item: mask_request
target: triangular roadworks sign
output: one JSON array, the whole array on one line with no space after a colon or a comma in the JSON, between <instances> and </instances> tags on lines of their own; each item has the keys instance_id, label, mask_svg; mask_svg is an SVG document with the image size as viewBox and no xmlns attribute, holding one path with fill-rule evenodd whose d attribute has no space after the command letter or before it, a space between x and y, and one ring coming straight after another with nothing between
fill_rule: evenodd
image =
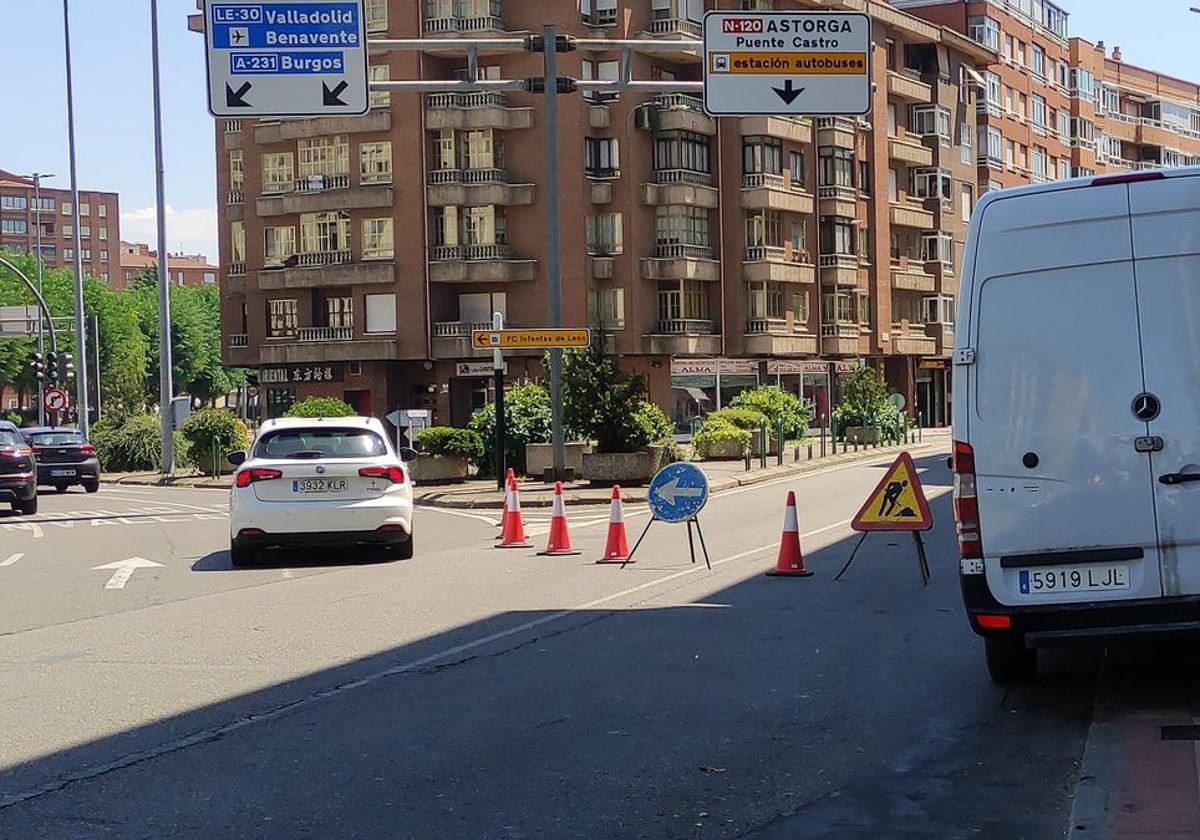
<instances>
[{"instance_id":1,"label":"triangular roadworks sign","mask_svg":"<svg viewBox=\"0 0 1200 840\"><path fill-rule=\"evenodd\" d=\"M902 452L869 497L852 522L852 529L859 531L927 531L933 527L933 519L911 455L907 452Z\"/></svg>"}]
</instances>

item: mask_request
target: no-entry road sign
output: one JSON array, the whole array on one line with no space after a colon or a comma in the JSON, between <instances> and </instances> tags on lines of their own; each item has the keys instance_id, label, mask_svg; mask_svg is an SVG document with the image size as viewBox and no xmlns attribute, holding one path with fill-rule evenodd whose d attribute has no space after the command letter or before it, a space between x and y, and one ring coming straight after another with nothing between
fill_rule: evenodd
<instances>
[{"instance_id":1,"label":"no-entry road sign","mask_svg":"<svg viewBox=\"0 0 1200 840\"><path fill-rule=\"evenodd\" d=\"M68 404L68 394L60 389L52 388L46 390L44 394L44 406L48 411L59 412L65 410Z\"/></svg>"},{"instance_id":2,"label":"no-entry road sign","mask_svg":"<svg viewBox=\"0 0 1200 840\"><path fill-rule=\"evenodd\" d=\"M776 115L865 115L871 110L871 26L869 14L859 13L791 12L729 12L709 12L704 19L704 58L705 110L713 116Z\"/></svg>"},{"instance_id":3,"label":"no-entry road sign","mask_svg":"<svg viewBox=\"0 0 1200 840\"><path fill-rule=\"evenodd\" d=\"M587 347L590 343L590 330L573 328L546 328L541 329L491 330L475 330L472 334L472 347L477 350L496 349L530 349L560 347Z\"/></svg>"},{"instance_id":4,"label":"no-entry road sign","mask_svg":"<svg viewBox=\"0 0 1200 840\"><path fill-rule=\"evenodd\" d=\"M362 0L208 0L205 21L210 112L218 117L320 116L365 114L369 108L366 38Z\"/></svg>"}]
</instances>

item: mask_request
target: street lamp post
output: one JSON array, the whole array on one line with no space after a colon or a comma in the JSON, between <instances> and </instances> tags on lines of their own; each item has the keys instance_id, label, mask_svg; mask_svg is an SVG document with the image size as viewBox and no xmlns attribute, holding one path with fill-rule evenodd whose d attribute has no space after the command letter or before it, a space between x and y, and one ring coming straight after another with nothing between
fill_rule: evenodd
<instances>
[{"instance_id":1,"label":"street lamp post","mask_svg":"<svg viewBox=\"0 0 1200 840\"><path fill-rule=\"evenodd\" d=\"M152 72L156 175L156 214L158 249L159 332L160 348L160 406L162 475L170 475L174 469L173 421L171 409L173 393L173 365L171 340L168 257L166 243L164 164L162 128L158 11L157 0L150 0L152 51Z\"/></svg>"},{"instance_id":2,"label":"street lamp post","mask_svg":"<svg viewBox=\"0 0 1200 840\"><path fill-rule=\"evenodd\" d=\"M42 178L53 178L54 174L38 173L33 173L31 177L34 184L34 203L36 267L36 281L39 294L43 294L43 264L40 185ZM37 384L37 405L39 422L40 426L46 426L46 412L44 404L44 382L40 379ZM44 344L43 319L52 313L43 313L38 322L37 345L38 353L45 353Z\"/></svg>"},{"instance_id":3,"label":"street lamp post","mask_svg":"<svg viewBox=\"0 0 1200 840\"><path fill-rule=\"evenodd\" d=\"M72 69L69 16L69 0L63 0L69 155L70 183L72 207L74 260L74 279L76 355L78 359L76 374L76 404L79 430L87 437L89 427L88 404L88 374L83 287L82 247L76 157Z\"/></svg>"}]
</instances>

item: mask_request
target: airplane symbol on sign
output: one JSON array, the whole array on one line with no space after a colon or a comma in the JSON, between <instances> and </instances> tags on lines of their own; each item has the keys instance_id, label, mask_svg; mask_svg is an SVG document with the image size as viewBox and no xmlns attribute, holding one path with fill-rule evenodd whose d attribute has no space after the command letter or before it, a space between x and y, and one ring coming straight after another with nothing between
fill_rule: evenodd
<instances>
[{"instance_id":1,"label":"airplane symbol on sign","mask_svg":"<svg viewBox=\"0 0 1200 840\"><path fill-rule=\"evenodd\" d=\"M234 45L239 45L248 40L248 31L244 28L230 28L230 42Z\"/></svg>"}]
</instances>

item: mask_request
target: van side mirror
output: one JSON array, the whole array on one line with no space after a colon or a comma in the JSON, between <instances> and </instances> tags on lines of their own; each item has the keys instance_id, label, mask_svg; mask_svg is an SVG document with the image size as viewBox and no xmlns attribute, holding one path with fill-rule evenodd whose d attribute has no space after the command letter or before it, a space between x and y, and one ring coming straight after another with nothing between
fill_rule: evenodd
<instances>
[{"instance_id":1,"label":"van side mirror","mask_svg":"<svg viewBox=\"0 0 1200 840\"><path fill-rule=\"evenodd\" d=\"M235 467L242 465L247 459L247 453L244 451L236 451L228 454L227 459L230 464Z\"/></svg>"},{"instance_id":2,"label":"van side mirror","mask_svg":"<svg viewBox=\"0 0 1200 840\"><path fill-rule=\"evenodd\" d=\"M399 456L405 463L417 460L419 458L419 454L415 449L408 447L401 447L398 451Z\"/></svg>"}]
</instances>

